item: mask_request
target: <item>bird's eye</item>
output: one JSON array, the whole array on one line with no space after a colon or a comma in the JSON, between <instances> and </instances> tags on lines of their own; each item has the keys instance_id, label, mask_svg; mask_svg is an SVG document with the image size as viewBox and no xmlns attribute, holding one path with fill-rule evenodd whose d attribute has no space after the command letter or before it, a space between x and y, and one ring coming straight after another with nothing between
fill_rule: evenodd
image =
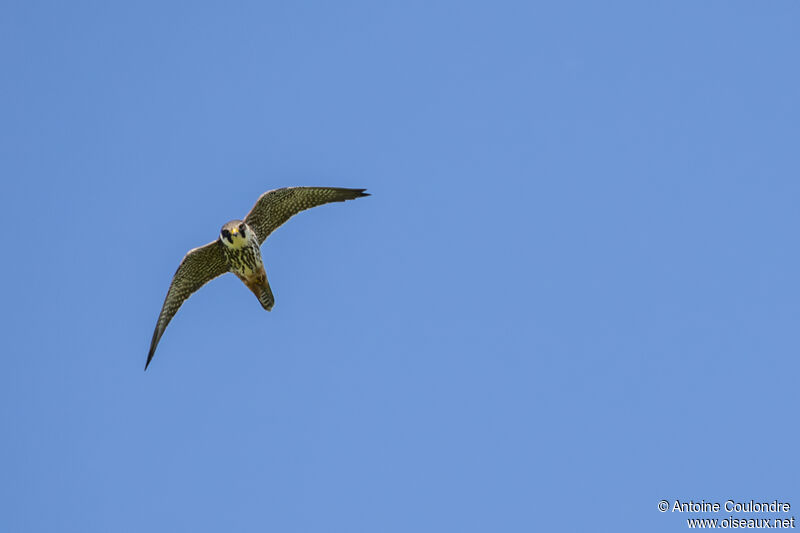
<instances>
[{"instance_id":1,"label":"bird's eye","mask_svg":"<svg viewBox=\"0 0 800 533\"><path fill-rule=\"evenodd\" d=\"M239 227L240 232L243 234L245 234L246 230L245 229L245 225L243 224L242 223Z\"/></svg>"},{"instance_id":2,"label":"bird's eye","mask_svg":"<svg viewBox=\"0 0 800 533\"><path fill-rule=\"evenodd\" d=\"M230 236L230 234L228 230L224 229L221 232L223 238L229 238Z\"/></svg>"}]
</instances>

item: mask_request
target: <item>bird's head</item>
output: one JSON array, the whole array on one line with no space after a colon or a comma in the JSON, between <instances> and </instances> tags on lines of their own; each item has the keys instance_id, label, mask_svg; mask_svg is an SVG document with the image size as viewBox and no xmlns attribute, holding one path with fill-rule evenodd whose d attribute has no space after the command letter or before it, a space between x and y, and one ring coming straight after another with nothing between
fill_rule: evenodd
<instances>
[{"instance_id":1,"label":"bird's head","mask_svg":"<svg viewBox=\"0 0 800 533\"><path fill-rule=\"evenodd\" d=\"M245 245L252 230L241 220L235 220L227 223L223 226L220 232L220 239L224 245L230 248L240 248Z\"/></svg>"}]
</instances>

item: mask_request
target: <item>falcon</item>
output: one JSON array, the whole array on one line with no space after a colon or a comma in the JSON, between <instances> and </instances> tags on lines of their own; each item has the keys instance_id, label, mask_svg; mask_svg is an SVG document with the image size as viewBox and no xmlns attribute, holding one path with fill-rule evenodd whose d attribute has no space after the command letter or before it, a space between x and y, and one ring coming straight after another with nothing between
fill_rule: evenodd
<instances>
[{"instance_id":1,"label":"falcon","mask_svg":"<svg viewBox=\"0 0 800 533\"><path fill-rule=\"evenodd\" d=\"M173 278L161 310L152 339L145 367L145 371L153 358L157 346L167 326L185 300L209 281L228 272L232 272L253 292L264 309L270 312L274 303L274 297L267 278L259 247L271 233L294 215L304 210L331 202L341 202L367 196L365 189L322 187L287 187L269 191L261 195L244 220L233 220L222 226L217 240L189 251L182 260Z\"/></svg>"}]
</instances>

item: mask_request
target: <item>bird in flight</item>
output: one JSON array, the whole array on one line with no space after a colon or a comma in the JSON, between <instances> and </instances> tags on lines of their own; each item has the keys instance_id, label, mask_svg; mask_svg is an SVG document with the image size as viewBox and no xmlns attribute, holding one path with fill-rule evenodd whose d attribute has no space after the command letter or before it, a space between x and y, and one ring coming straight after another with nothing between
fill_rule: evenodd
<instances>
[{"instance_id":1,"label":"bird in flight","mask_svg":"<svg viewBox=\"0 0 800 533\"><path fill-rule=\"evenodd\" d=\"M271 233L294 215L306 209L332 202L340 202L370 195L363 189L320 187L287 187L269 191L261 195L244 220L233 220L223 226L217 240L189 251L182 260L173 278L160 313L152 339L145 368L149 366L159 342L167 326L185 300L209 281L228 272L233 272L255 295L264 309L270 311L275 301L266 274L259 247Z\"/></svg>"}]
</instances>

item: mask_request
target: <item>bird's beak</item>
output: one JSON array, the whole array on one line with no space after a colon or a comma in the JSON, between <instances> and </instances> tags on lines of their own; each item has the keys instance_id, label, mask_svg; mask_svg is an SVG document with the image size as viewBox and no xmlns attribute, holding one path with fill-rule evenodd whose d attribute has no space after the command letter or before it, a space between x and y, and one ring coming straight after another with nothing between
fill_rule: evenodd
<instances>
[{"instance_id":1,"label":"bird's beak","mask_svg":"<svg viewBox=\"0 0 800 533\"><path fill-rule=\"evenodd\" d=\"M231 232L233 235L237 235L239 232L238 228L233 228L231 231Z\"/></svg>"}]
</instances>

